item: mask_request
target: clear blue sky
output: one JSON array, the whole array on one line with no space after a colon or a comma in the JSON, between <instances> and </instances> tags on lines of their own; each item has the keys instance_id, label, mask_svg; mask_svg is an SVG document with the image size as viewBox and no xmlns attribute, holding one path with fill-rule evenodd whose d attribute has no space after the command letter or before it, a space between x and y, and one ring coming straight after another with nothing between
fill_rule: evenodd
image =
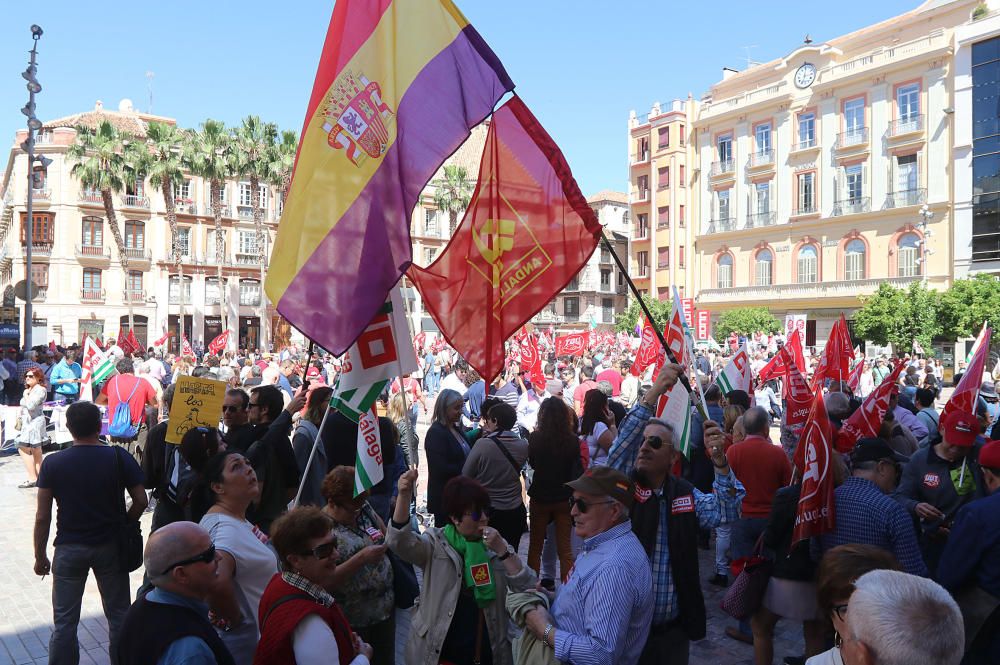
<instances>
[{"instance_id":1,"label":"clear blue sky","mask_svg":"<svg viewBox=\"0 0 1000 665\"><path fill-rule=\"evenodd\" d=\"M805 3L792 0L689 2L673 0L458 0L458 5L503 61L521 96L564 150L585 195L607 188L624 189L627 180L626 133L628 110L646 113L653 102L700 95L720 78L722 66L744 69L748 55L759 62L787 54L799 45L807 32L818 43L915 8L921 0L840 0L835 3ZM29 26L36 22L46 31L40 43L38 115L43 121L92 108L97 98L113 109L125 96L144 112L148 108L147 71L153 71L153 113L175 117L182 126L195 126L209 116L233 124L252 113L286 128L300 130L333 3L326 0L282 0L278 2L216 0L155 3L102 0L92 3L49 0L42 2L6 2L0 36L0 135L10 142L25 119L18 111L28 98L22 77L31 43Z\"/></svg>"}]
</instances>

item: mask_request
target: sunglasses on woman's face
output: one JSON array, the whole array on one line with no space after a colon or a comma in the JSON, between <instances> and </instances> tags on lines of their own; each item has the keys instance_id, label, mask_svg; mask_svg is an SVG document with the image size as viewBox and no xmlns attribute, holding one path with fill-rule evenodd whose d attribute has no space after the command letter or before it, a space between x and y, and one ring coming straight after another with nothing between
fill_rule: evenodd
<instances>
[{"instance_id":1,"label":"sunglasses on woman's face","mask_svg":"<svg viewBox=\"0 0 1000 665\"><path fill-rule=\"evenodd\" d=\"M586 513L591 506L602 505L613 503L615 502L611 500L596 502L588 502L580 498L570 497L568 501L570 509L571 511L575 505L579 513Z\"/></svg>"},{"instance_id":2,"label":"sunglasses on woman's face","mask_svg":"<svg viewBox=\"0 0 1000 665\"><path fill-rule=\"evenodd\" d=\"M488 519L492 513L492 508L486 507L480 510L467 511L463 514L470 517L475 523L481 521L484 517Z\"/></svg>"},{"instance_id":3,"label":"sunglasses on woman's face","mask_svg":"<svg viewBox=\"0 0 1000 665\"><path fill-rule=\"evenodd\" d=\"M336 549L336 541L335 539L314 548L309 552L301 553L300 556L312 556L319 560L325 559L331 556Z\"/></svg>"}]
</instances>

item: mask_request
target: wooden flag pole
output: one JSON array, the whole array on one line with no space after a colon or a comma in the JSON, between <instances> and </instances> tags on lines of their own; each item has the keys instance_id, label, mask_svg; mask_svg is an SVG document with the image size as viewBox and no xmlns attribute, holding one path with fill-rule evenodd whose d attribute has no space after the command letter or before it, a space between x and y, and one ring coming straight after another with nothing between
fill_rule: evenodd
<instances>
[{"instance_id":1,"label":"wooden flag pole","mask_svg":"<svg viewBox=\"0 0 1000 665\"><path fill-rule=\"evenodd\" d=\"M665 352L667 359L672 363L680 365L679 361L668 346L662 331L652 324L653 316L644 302L637 288L629 275L625 266L602 230L601 239L608 250L625 279L640 307L650 322L653 329ZM690 393L694 392L686 375L681 372L678 379ZM699 401L692 400L704 420L709 420L708 415Z\"/></svg>"}]
</instances>

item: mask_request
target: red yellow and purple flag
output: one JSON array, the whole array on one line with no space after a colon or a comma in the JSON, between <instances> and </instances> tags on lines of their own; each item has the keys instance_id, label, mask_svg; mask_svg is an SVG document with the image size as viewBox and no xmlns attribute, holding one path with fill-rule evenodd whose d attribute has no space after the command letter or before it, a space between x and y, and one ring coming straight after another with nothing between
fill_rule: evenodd
<instances>
[{"instance_id":1,"label":"red yellow and purple flag","mask_svg":"<svg viewBox=\"0 0 1000 665\"><path fill-rule=\"evenodd\" d=\"M307 111L289 192L272 255L265 289L281 314L308 337L338 355L346 351L374 317L413 258L408 222L422 190L443 162L493 110L495 103L514 86L497 57L450 0L338 0L333 12Z\"/></svg>"}]
</instances>

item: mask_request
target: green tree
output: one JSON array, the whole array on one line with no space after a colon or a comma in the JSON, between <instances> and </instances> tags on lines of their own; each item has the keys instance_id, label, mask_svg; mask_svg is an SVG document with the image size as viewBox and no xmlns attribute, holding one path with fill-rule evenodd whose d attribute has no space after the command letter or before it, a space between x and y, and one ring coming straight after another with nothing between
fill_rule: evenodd
<instances>
[{"instance_id":1,"label":"green tree","mask_svg":"<svg viewBox=\"0 0 1000 665\"><path fill-rule=\"evenodd\" d=\"M75 140L68 150L68 155L73 164L71 172L85 190L99 193L118 253L121 267L127 285L128 269L128 258L125 245L115 212L113 195L122 193L138 177L141 155L134 137L123 134L109 121L103 119L95 130L86 127L78 126ZM129 330L134 329L133 305L131 297L127 299Z\"/></svg>"},{"instance_id":2,"label":"green tree","mask_svg":"<svg viewBox=\"0 0 1000 665\"><path fill-rule=\"evenodd\" d=\"M985 320L995 326L1000 320L1000 280L991 275L980 274L970 278L956 280L948 290L940 296L939 321L942 329L941 334L954 338L977 336Z\"/></svg>"},{"instance_id":3,"label":"green tree","mask_svg":"<svg viewBox=\"0 0 1000 665\"><path fill-rule=\"evenodd\" d=\"M279 188L280 199L283 206L287 197L291 181L297 151L298 139L296 132L289 130L283 130L271 155L271 170L275 179L272 184Z\"/></svg>"},{"instance_id":4,"label":"green tree","mask_svg":"<svg viewBox=\"0 0 1000 665\"><path fill-rule=\"evenodd\" d=\"M229 329L227 312L226 291L222 271L226 253L224 232L222 227L223 209L222 197L226 181L233 173L232 140L223 122L209 119L201 124L201 129L193 135L186 149L186 159L192 173L203 178L209 183L210 203L214 220L215 240L215 252L222 324L224 330ZM181 291L184 283L180 283Z\"/></svg>"},{"instance_id":5,"label":"green tree","mask_svg":"<svg viewBox=\"0 0 1000 665\"><path fill-rule=\"evenodd\" d=\"M616 331L634 334L635 327L644 314L636 298L630 298L626 311L616 316ZM659 330L664 330L671 311L671 300L663 301L652 298L644 294L643 301L652 315L654 327Z\"/></svg>"},{"instance_id":6,"label":"green tree","mask_svg":"<svg viewBox=\"0 0 1000 665\"><path fill-rule=\"evenodd\" d=\"M449 233L453 233L458 223L458 214L467 208L474 190L475 182L468 179L466 168L447 164L444 168L444 177L430 183L435 186L434 199L435 204L439 210L447 211L449 216Z\"/></svg>"},{"instance_id":7,"label":"green tree","mask_svg":"<svg viewBox=\"0 0 1000 665\"><path fill-rule=\"evenodd\" d=\"M186 139L186 132L173 125L159 122L150 122L147 128L146 151L142 152L142 162L139 168L148 176L151 187L160 187L164 200L167 220L171 235L170 259L174 263L181 284L183 284L183 268L179 243L179 231L174 194L176 185L184 182L182 147ZM181 287L178 306L179 322L178 341L180 339L184 318L184 291Z\"/></svg>"},{"instance_id":8,"label":"green tree","mask_svg":"<svg viewBox=\"0 0 1000 665\"><path fill-rule=\"evenodd\" d=\"M724 342L732 332L743 335L749 335L756 332L775 333L781 330L780 323L770 312L766 307L742 307L723 312L714 328L714 334L717 341Z\"/></svg>"},{"instance_id":9,"label":"green tree","mask_svg":"<svg viewBox=\"0 0 1000 665\"><path fill-rule=\"evenodd\" d=\"M855 333L858 338L871 341L881 345L891 344L896 353L910 352L913 340L917 340L923 348L930 349L934 338L942 332L939 315L941 296L939 292L927 289L922 282L916 281L903 288L896 288L882 282L874 294L861 298L863 305L855 314L853 320Z\"/></svg>"},{"instance_id":10,"label":"green tree","mask_svg":"<svg viewBox=\"0 0 1000 665\"><path fill-rule=\"evenodd\" d=\"M277 148L278 131L275 124L262 122L258 116L251 115L243 119L241 126L233 131L232 145L233 165L235 175L249 179L251 195L251 206L255 231L255 239L260 275L260 321L262 336L262 343L266 345L270 327L268 323L266 298L263 289L267 259L267 245L263 223L264 210L259 199L259 189L262 182L267 185L276 180L278 175L273 170Z\"/></svg>"}]
</instances>

